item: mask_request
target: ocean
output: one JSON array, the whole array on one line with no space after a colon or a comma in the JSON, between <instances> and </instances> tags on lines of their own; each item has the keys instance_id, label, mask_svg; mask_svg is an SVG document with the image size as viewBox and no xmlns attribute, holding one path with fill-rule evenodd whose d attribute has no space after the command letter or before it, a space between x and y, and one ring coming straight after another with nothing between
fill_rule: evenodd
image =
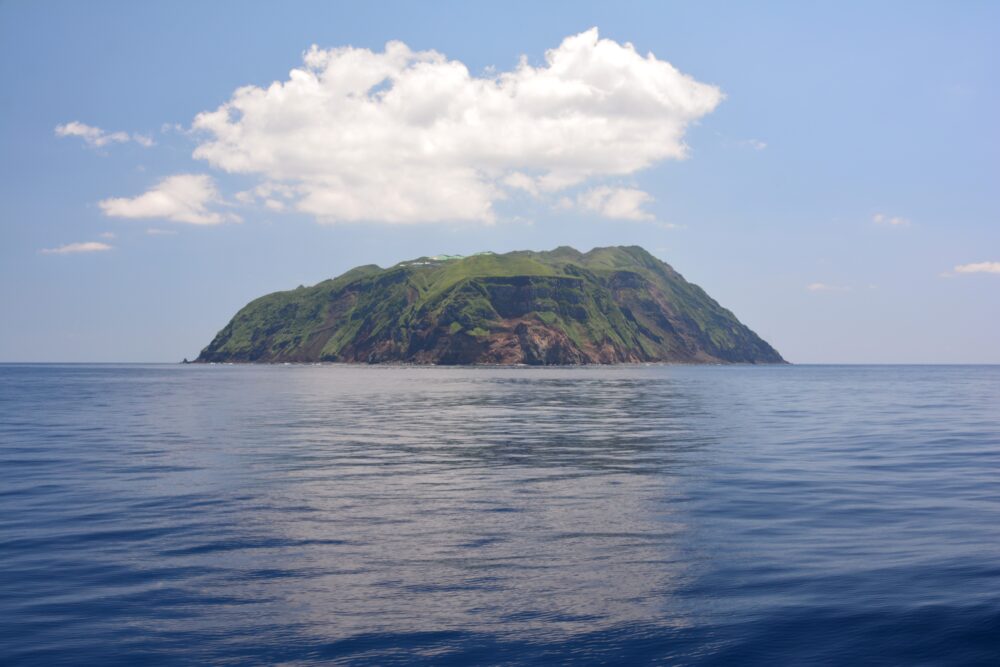
<instances>
[{"instance_id":1,"label":"ocean","mask_svg":"<svg viewBox=\"0 0 1000 667\"><path fill-rule=\"evenodd\" d=\"M307 664L567 664L648 663L685 665L864 664L1000 664L1000 366L644 366L545 368L352 366L0 365L0 662L6 665Z\"/></svg>"}]
</instances>

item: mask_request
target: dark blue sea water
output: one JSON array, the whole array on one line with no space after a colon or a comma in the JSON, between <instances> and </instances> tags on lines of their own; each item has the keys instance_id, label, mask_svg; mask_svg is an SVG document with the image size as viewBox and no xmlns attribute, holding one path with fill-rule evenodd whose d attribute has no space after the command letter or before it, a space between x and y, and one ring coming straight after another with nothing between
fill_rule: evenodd
<instances>
[{"instance_id":1,"label":"dark blue sea water","mask_svg":"<svg viewBox=\"0 0 1000 667\"><path fill-rule=\"evenodd\" d=\"M0 658L3 664L391 663L1000 664L1000 367L629 367L554 369L52 365L0 365Z\"/></svg>"}]
</instances>

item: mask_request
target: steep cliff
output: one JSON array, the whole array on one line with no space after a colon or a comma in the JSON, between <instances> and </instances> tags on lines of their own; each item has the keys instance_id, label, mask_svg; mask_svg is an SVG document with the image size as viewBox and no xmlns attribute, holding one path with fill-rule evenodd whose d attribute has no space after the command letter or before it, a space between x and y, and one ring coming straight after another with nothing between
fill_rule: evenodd
<instances>
[{"instance_id":1,"label":"steep cliff","mask_svg":"<svg viewBox=\"0 0 1000 667\"><path fill-rule=\"evenodd\" d=\"M198 357L200 362L403 362L429 364L577 364L661 361L695 363L785 363L775 350L694 284L640 247L601 247L584 254L565 246L550 252L485 253L465 258L421 258L384 269L373 265L358 267L333 280L259 298L240 310Z\"/></svg>"}]
</instances>

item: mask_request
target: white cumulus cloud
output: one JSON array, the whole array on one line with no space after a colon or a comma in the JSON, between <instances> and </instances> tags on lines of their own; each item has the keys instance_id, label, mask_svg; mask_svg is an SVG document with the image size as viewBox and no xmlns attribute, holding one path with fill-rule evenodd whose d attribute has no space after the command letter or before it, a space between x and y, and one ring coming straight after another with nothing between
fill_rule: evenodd
<instances>
[{"instance_id":1,"label":"white cumulus cloud","mask_svg":"<svg viewBox=\"0 0 1000 667\"><path fill-rule=\"evenodd\" d=\"M98 148L114 143L124 143L133 141L144 147L150 147L154 145L154 141L148 136L135 133L131 135L121 131L111 132L76 121L56 126L55 134L60 137L80 137L89 147Z\"/></svg>"},{"instance_id":2,"label":"white cumulus cloud","mask_svg":"<svg viewBox=\"0 0 1000 667\"><path fill-rule=\"evenodd\" d=\"M111 250L113 246L100 242L92 242L85 242L71 243L53 248L42 249L40 252L44 254L69 254L98 252Z\"/></svg>"},{"instance_id":3,"label":"white cumulus cloud","mask_svg":"<svg viewBox=\"0 0 1000 667\"><path fill-rule=\"evenodd\" d=\"M111 198L100 201L99 206L106 215L114 217L129 218L160 218L178 222L201 225L210 225L239 220L236 216L211 210L208 206L223 203L213 180L210 176L202 174L177 174L164 179L151 189L140 195L133 198Z\"/></svg>"},{"instance_id":4,"label":"white cumulus cloud","mask_svg":"<svg viewBox=\"0 0 1000 667\"><path fill-rule=\"evenodd\" d=\"M652 201L652 197L647 193L641 190L632 188L614 188L606 186L600 186L586 191L577 196L577 203L579 208L596 213L605 217L616 219L637 220L650 220L654 217L642 208L644 204Z\"/></svg>"},{"instance_id":5,"label":"white cumulus cloud","mask_svg":"<svg viewBox=\"0 0 1000 667\"><path fill-rule=\"evenodd\" d=\"M1000 262L980 262L976 263L971 263L955 266L953 270L957 273L989 273L1000 274Z\"/></svg>"},{"instance_id":6,"label":"white cumulus cloud","mask_svg":"<svg viewBox=\"0 0 1000 667\"><path fill-rule=\"evenodd\" d=\"M294 189L293 206L326 222L361 221L412 223L452 220L490 222L495 218L494 204L514 189L534 195L556 192L591 180L630 174L664 160L685 158L688 151L683 139L688 126L713 110L723 98L718 88L697 81L652 54L642 55L630 44L600 39L596 28L568 38L545 54L545 63L534 67L524 57L512 71L473 76L464 64L433 51L414 51L401 42L389 42L381 53L349 46L325 50L314 46L304 54L304 65L268 87L246 86L235 91L228 103L196 116L192 127L204 137L193 156L227 172L259 174L264 181Z\"/></svg>"}]
</instances>

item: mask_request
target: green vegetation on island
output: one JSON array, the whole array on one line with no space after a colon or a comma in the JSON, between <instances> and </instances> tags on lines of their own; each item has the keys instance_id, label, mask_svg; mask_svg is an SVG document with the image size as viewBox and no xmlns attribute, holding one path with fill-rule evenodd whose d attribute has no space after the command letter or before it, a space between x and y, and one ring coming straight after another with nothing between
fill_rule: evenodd
<instances>
[{"instance_id":1,"label":"green vegetation on island","mask_svg":"<svg viewBox=\"0 0 1000 667\"><path fill-rule=\"evenodd\" d=\"M266 295L246 305L199 355L198 362L396 362L430 364L574 364L648 362L714 363L785 363L779 353L698 287L638 246L596 248L585 254L564 246L549 252L518 251L505 254L483 253L467 257L445 256L419 258L384 269L374 265L361 266L317 285Z\"/></svg>"}]
</instances>

